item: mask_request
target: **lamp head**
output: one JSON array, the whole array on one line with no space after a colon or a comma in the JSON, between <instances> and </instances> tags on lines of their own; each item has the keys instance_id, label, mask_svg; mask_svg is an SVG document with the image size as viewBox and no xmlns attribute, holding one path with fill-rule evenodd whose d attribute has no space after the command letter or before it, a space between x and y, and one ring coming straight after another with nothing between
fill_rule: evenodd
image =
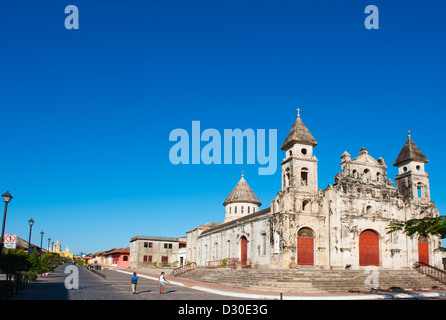
<instances>
[{"instance_id":1,"label":"lamp head","mask_svg":"<svg viewBox=\"0 0 446 320\"><path fill-rule=\"evenodd\" d=\"M12 196L9 192L8 190L7 192L2 195L3 199L5 203L9 203L13 197Z\"/></svg>"}]
</instances>

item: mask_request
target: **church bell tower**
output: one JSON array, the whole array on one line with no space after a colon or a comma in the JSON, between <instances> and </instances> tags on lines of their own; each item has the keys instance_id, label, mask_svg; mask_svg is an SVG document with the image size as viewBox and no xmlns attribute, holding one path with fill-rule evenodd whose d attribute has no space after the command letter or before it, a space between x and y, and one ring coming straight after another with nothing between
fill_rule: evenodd
<instances>
[{"instance_id":1,"label":"church bell tower","mask_svg":"<svg viewBox=\"0 0 446 320\"><path fill-rule=\"evenodd\" d=\"M296 120L284 142L281 148L286 153L285 157L281 163L282 169L282 190L285 191L292 188L298 191L316 192L318 190L317 159L313 154L313 149L317 144L317 142L303 122L300 116L300 109L297 109L298 112Z\"/></svg>"},{"instance_id":2,"label":"church bell tower","mask_svg":"<svg viewBox=\"0 0 446 320\"><path fill-rule=\"evenodd\" d=\"M394 164L394 166L398 167L398 174L395 179L397 189L400 195L402 195L408 199L419 201L430 201L429 176L425 170L425 164L429 161L413 141L411 138L410 131L408 131L408 137Z\"/></svg>"}]
</instances>

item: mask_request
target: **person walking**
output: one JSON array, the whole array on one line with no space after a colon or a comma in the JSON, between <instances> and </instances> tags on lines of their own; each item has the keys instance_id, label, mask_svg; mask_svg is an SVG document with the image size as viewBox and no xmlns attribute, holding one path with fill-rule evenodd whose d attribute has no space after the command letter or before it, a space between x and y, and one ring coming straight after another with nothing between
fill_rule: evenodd
<instances>
[{"instance_id":1,"label":"person walking","mask_svg":"<svg viewBox=\"0 0 446 320\"><path fill-rule=\"evenodd\" d=\"M131 277L132 293L135 294L136 294L136 290L137 286L139 283L139 277L138 277L136 272L134 272L132 277Z\"/></svg>"},{"instance_id":2,"label":"person walking","mask_svg":"<svg viewBox=\"0 0 446 320\"><path fill-rule=\"evenodd\" d=\"M161 272L161 273L157 282L158 284L159 282L160 288L160 294L164 294L164 288L165 282L170 283L165 277L164 272Z\"/></svg>"}]
</instances>

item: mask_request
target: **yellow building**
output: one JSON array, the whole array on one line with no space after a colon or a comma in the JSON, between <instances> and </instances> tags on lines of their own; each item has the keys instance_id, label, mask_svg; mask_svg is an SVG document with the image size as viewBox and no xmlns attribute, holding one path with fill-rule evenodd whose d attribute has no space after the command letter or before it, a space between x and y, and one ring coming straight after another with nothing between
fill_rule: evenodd
<instances>
[{"instance_id":1,"label":"yellow building","mask_svg":"<svg viewBox=\"0 0 446 320\"><path fill-rule=\"evenodd\" d=\"M56 240L58 241L54 244L54 248L53 252L56 253L57 253L62 257L73 259L73 254L69 253L69 247L67 246L65 251L61 251L61 243L60 245L59 240Z\"/></svg>"}]
</instances>

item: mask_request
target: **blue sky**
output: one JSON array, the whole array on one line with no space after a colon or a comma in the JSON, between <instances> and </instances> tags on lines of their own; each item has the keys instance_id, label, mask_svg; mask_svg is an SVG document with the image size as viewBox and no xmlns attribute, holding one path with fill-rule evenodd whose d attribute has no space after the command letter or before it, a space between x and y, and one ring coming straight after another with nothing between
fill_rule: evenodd
<instances>
[{"instance_id":1,"label":"blue sky","mask_svg":"<svg viewBox=\"0 0 446 320\"><path fill-rule=\"evenodd\" d=\"M258 176L258 164L230 165L172 165L169 160L169 134L173 129L182 128L191 132L192 121L200 121L201 129L277 129L279 149L290 129L299 106L304 122L320 144L314 150L319 162L319 188L324 189L340 170L340 157L346 149L354 158L364 146L375 159L383 156L388 166L388 177L394 180L397 170L392 165L403 145L409 128L414 141L429 159L426 169L430 176L431 196L441 213L446 212L443 182L446 178L442 162L446 154L441 142L444 138L446 51L444 1L215 1L82 1L11 1L2 4L0 11L0 98L2 149L0 160L0 190L9 190L14 197L7 212L6 231L28 240L28 219L34 218L32 243L40 244L40 230L45 232L44 245L49 237L76 253L96 251L128 246L130 238L135 235L184 236L187 230L209 221L222 222L224 215L223 201L238 181L243 169L247 181L266 208L280 188L280 163L284 153L278 149L278 168L275 175ZM379 7L379 30L366 30L364 9L370 3ZM79 30L66 30L64 8L71 4L79 8Z\"/></svg>"}]
</instances>

